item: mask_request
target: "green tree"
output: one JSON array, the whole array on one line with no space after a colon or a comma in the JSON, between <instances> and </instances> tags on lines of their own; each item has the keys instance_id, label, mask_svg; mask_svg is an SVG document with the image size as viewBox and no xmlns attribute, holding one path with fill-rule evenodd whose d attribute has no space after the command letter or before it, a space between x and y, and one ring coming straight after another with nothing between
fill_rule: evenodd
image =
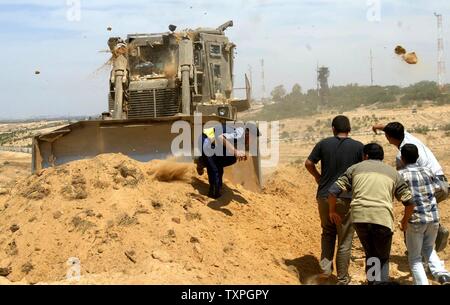
<instances>
[{"instance_id":1,"label":"green tree","mask_svg":"<svg viewBox=\"0 0 450 305\"><path fill-rule=\"evenodd\" d=\"M297 96L303 95L302 94L302 90L301 86L297 83L293 86L291 94Z\"/></svg>"},{"instance_id":2,"label":"green tree","mask_svg":"<svg viewBox=\"0 0 450 305\"><path fill-rule=\"evenodd\" d=\"M271 93L272 99L276 102L281 102L286 95L286 91L283 85L278 85L273 89Z\"/></svg>"},{"instance_id":3,"label":"green tree","mask_svg":"<svg viewBox=\"0 0 450 305\"><path fill-rule=\"evenodd\" d=\"M429 100L433 101L438 100L441 96L440 90L435 82L429 81L423 81L412 85L404 89L405 94L402 98L402 103L406 104L407 102L412 101L420 101Z\"/></svg>"},{"instance_id":4,"label":"green tree","mask_svg":"<svg viewBox=\"0 0 450 305\"><path fill-rule=\"evenodd\" d=\"M293 87L291 92L289 95L289 100L293 102L298 102L304 99L303 97L302 90L301 86L300 85L296 83Z\"/></svg>"}]
</instances>

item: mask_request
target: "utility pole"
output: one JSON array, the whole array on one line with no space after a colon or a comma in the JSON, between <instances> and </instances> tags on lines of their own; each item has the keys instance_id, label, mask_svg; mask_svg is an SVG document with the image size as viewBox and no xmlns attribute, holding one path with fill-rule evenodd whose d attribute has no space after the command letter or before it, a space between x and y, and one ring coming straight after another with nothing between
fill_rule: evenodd
<instances>
[{"instance_id":1,"label":"utility pole","mask_svg":"<svg viewBox=\"0 0 450 305\"><path fill-rule=\"evenodd\" d=\"M319 89L320 89L319 86L319 63L317 60L316 73L316 83L317 95L320 96Z\"/></svg>"},{"instance_id":2,"label":"utility pole","mask_svg":"<svg viewBox=\"0 0 450 305\"><path fill-rule=\"evenodd\" d=\"M444 88L445 82L445 59L444 50L443 29L443 25L442 14L434 13L437 19L438 35L438 60L437 65L438 81L438 85L441 90Z\"/></svg>"},{"instance_id":3,"label":"utility pole","mask_svg":"<svg viewBox=\"0 0 450 305\"><path fill-rule=\"evenodd\" d=\"M266 93L265 76L264 63L264 59L261 59L261 70L262 86L262 99L264 100L266 97Z\"/></svg>"},{"instance_id":4,"label":"utility pole","mask_svg":"<svg viewBox=\"0 0 450 305\"><path fill-rule=\"evenodd\" d=\"M371 82L371 86L374 86L373 69L373 58L372 49L370 49L370 72Z\"/></svg>"}]
</instances>

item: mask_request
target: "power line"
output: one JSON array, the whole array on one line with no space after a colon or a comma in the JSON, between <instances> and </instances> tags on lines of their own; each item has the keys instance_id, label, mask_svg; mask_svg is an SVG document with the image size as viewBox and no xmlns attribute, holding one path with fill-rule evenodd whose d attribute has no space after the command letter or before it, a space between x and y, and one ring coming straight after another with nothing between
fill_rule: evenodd
<instances>
[{"instance_id":1,"label":"power line","mask_svg":"<svg viewBox=\"0 0 450 305\"><path fill-rule=\"evenodd\" d=\"M316 81L317 95L320 96L319 89L320 89L319 84L319 63L317 60L316 73Z\"/></svg>"},{"instance_id":2,"label":"power line","mask_svg":"<svg viewBox=\"0 0 450 305\"><path fill-rule=\"evenodd\" d=\"M250 87L253 88L253 69L251 65L248 66L249 75Z\"/></svg>"},{"instance_id":3,"label":"power line","mask_svg":"<svg viewBox=\"0 0 450 305\"><path fill-rule=\"evenodd\" d=\"M370 72L371 82L371 86L374 86L373 68L373 60L372 49L370 49Z\"/></svg>"},{"instance_id":4,"label":"power line","mask_svg":"<svg viewBox=\"0 0 450 305\"><path fill-rule=\"evenodd\" d=\"M262 99L265 99L266 97L266 93L265 76L264 63L264 59L261 59L261 70L262 86Z\"/></svg>"}]
</instances>

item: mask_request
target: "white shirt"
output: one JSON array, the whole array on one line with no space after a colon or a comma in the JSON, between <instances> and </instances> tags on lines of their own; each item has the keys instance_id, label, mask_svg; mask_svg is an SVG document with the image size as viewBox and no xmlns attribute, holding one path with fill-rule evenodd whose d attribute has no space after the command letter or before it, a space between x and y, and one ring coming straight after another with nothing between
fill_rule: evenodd
<instances>
[{"instance_id":1,"label":"white shirt","mask_svg":"<svg viewBox=\"0 0 450 305\"><path fill-rule=\"evenodd\" d=\"M231 128L227 126L226 125L226 129L223 135L227 140L237 140L241 139L244 135L244 128L241 127Z\"/></svg>"},{"instance_id":2,"label":"white shirt","mask_svg":"<svg viewBox=\"0 0 450 305\"><path fill-rule=\"evenodd\" d=\"M417 138L405 131L405 136L403 141L400 145L400 150L406 144L413 144L417 146L419 154L419 158L417 162L419 166L428 168L432 171L434 175L439 176L444 175L443 169L430 149ZM398 170L405 167L401 161L401 151L399 151L396 157L397 165Z\"/></svg>"}]
</instances>

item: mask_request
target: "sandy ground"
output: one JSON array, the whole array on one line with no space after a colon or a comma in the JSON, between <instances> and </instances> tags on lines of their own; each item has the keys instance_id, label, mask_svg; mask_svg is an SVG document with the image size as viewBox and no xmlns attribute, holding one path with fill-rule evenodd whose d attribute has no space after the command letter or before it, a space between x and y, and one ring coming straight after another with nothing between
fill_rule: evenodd
<instances>
[{"instance_id":1,"label":"sandy ground","mask_svg":"<svg viewBox=\"0 0 450 305\"><path fill-rule=\"evenodd\" d=\"M13 188L19 179L23 178L30 174L31 168L31 158L29 154L22 153L8 152L0 152L0 190L2 189L6 192Z\"/></svg>"},{"instance_id":2,"label":"sandy ground","mask_svg":"<svg viewBox=\"0 0 450 305\"><path fill-rule=\"evenodd\" d=\"M305 259L311 265L317 254L313 245L318 236L317 231L314 227L315 209L304 213L293 200L292 195L304 180L292 185L280 178L281 186L262 194L256 194L237 187L226 188L224 197L216 201L204 196L207 192L206 175L200 178L195 177L193 168L189 166L182 181L163 182L158 180L158 162L143 164L128 159L120 155L104 155L93 160L76 162L59 168L47 170L19 181L9 196L3 197L1 202L0 249L0 261L4 268L11 267L11 273L7 277L9 281L24 281L32 283L60 281L64 279L68 270L67 261L71 256L80 259L83 277L82 282L105 282L186 283L295 284L299 282L296 270L297 259ZM296 175L301 169L290 169L292 175ZM296 228L301 224L310 224L303 229ZM116 274L118 278L110 278L109 274Z\"/></svg>"},{"instance_id":3,"label":"sandy ground","mask_svg":"<svg viewBox=\"0 0 450 305\"><path fill-rule=\"evenodd\" d=\"M450 159L448 154L448 150L450 146L450 136L445 134L442 130L443 126L450 124L450 105L443 106L426 106L419 108L417 114L412 114L411 109L407 108L393 109L389 110L360 108L354 111L342 113L351 119L352 125L352 137L364 143L375 141L383 145L386 151L386 160L390 161L396 152L396 148L389 145L383 134L374 135L370 128L377 123L387 123L393 121L397 121L402 122L408 131L413 131L418 127L423 126L427 126L431 131L426 134L414 134L430 147L436 156L441 162L444 167L450 166ZM299 160L304 161L308 156L315 143L331 134L331 120L338 114L323 114L307 118L293 119L288 119L280 121L280 131L281 135L280 148L281 164L289 163Z\"/></svg>"},{"instance_id":4,"label":"sandy ground","mask_svg":"<svg viewBox=\"0 0 450 305\"><path fill-rule=\"evenodd\" d=\"M299 130L298 138L281 142L282 163L266 177L266 187L261 194L254 193L228 183L223 198L214 201L207 197L207 176L198 177L193 168L162 162L139 163L120 155L103 155L94 159L76 162L30 175L29 154L0 152L0 269L6 276L0 276L0 283L115 283L138 284L142 283L199 284L314 284L319 270L320 240L320 227L315 198L316 185L300 163L290 163L299 159L303 162L315 142L329 133L328 120L334 116L330 114L311 118L282 121L283 129L291 133ZM450 107L431 107L419 118L413 119L408 109L376 113L380 121L397 119L412 127L418 121L431 127L448 123ZM402 234L397 230L394 236L391 264L391 276L402 284L412 284ZM392 162L395 152L382 135L375 136L367 132L372 121L366 118L368 111L358 110L347 115L353 119L362 118L354 137L364 142L376 140L386 147L386 162ZM442 131L437 130L419 136L434 150L448 173L450 169L449 141ZM351 265L352 284L364 283L364 256L356 236ZM450 228L450 207L447 201L440 206L443 224ZM65 279L68 271L77 269L74 258L79 259L81 276L79 281ZM449 268L450 248L439 254ZM304 136L302 131L315 124L323 126ZM402 205L396 204L397 219L401 217ZM334 278L323 284L334 284ZM168 176L175 180L165 181Z\"/></svg>"}]
</instances>

